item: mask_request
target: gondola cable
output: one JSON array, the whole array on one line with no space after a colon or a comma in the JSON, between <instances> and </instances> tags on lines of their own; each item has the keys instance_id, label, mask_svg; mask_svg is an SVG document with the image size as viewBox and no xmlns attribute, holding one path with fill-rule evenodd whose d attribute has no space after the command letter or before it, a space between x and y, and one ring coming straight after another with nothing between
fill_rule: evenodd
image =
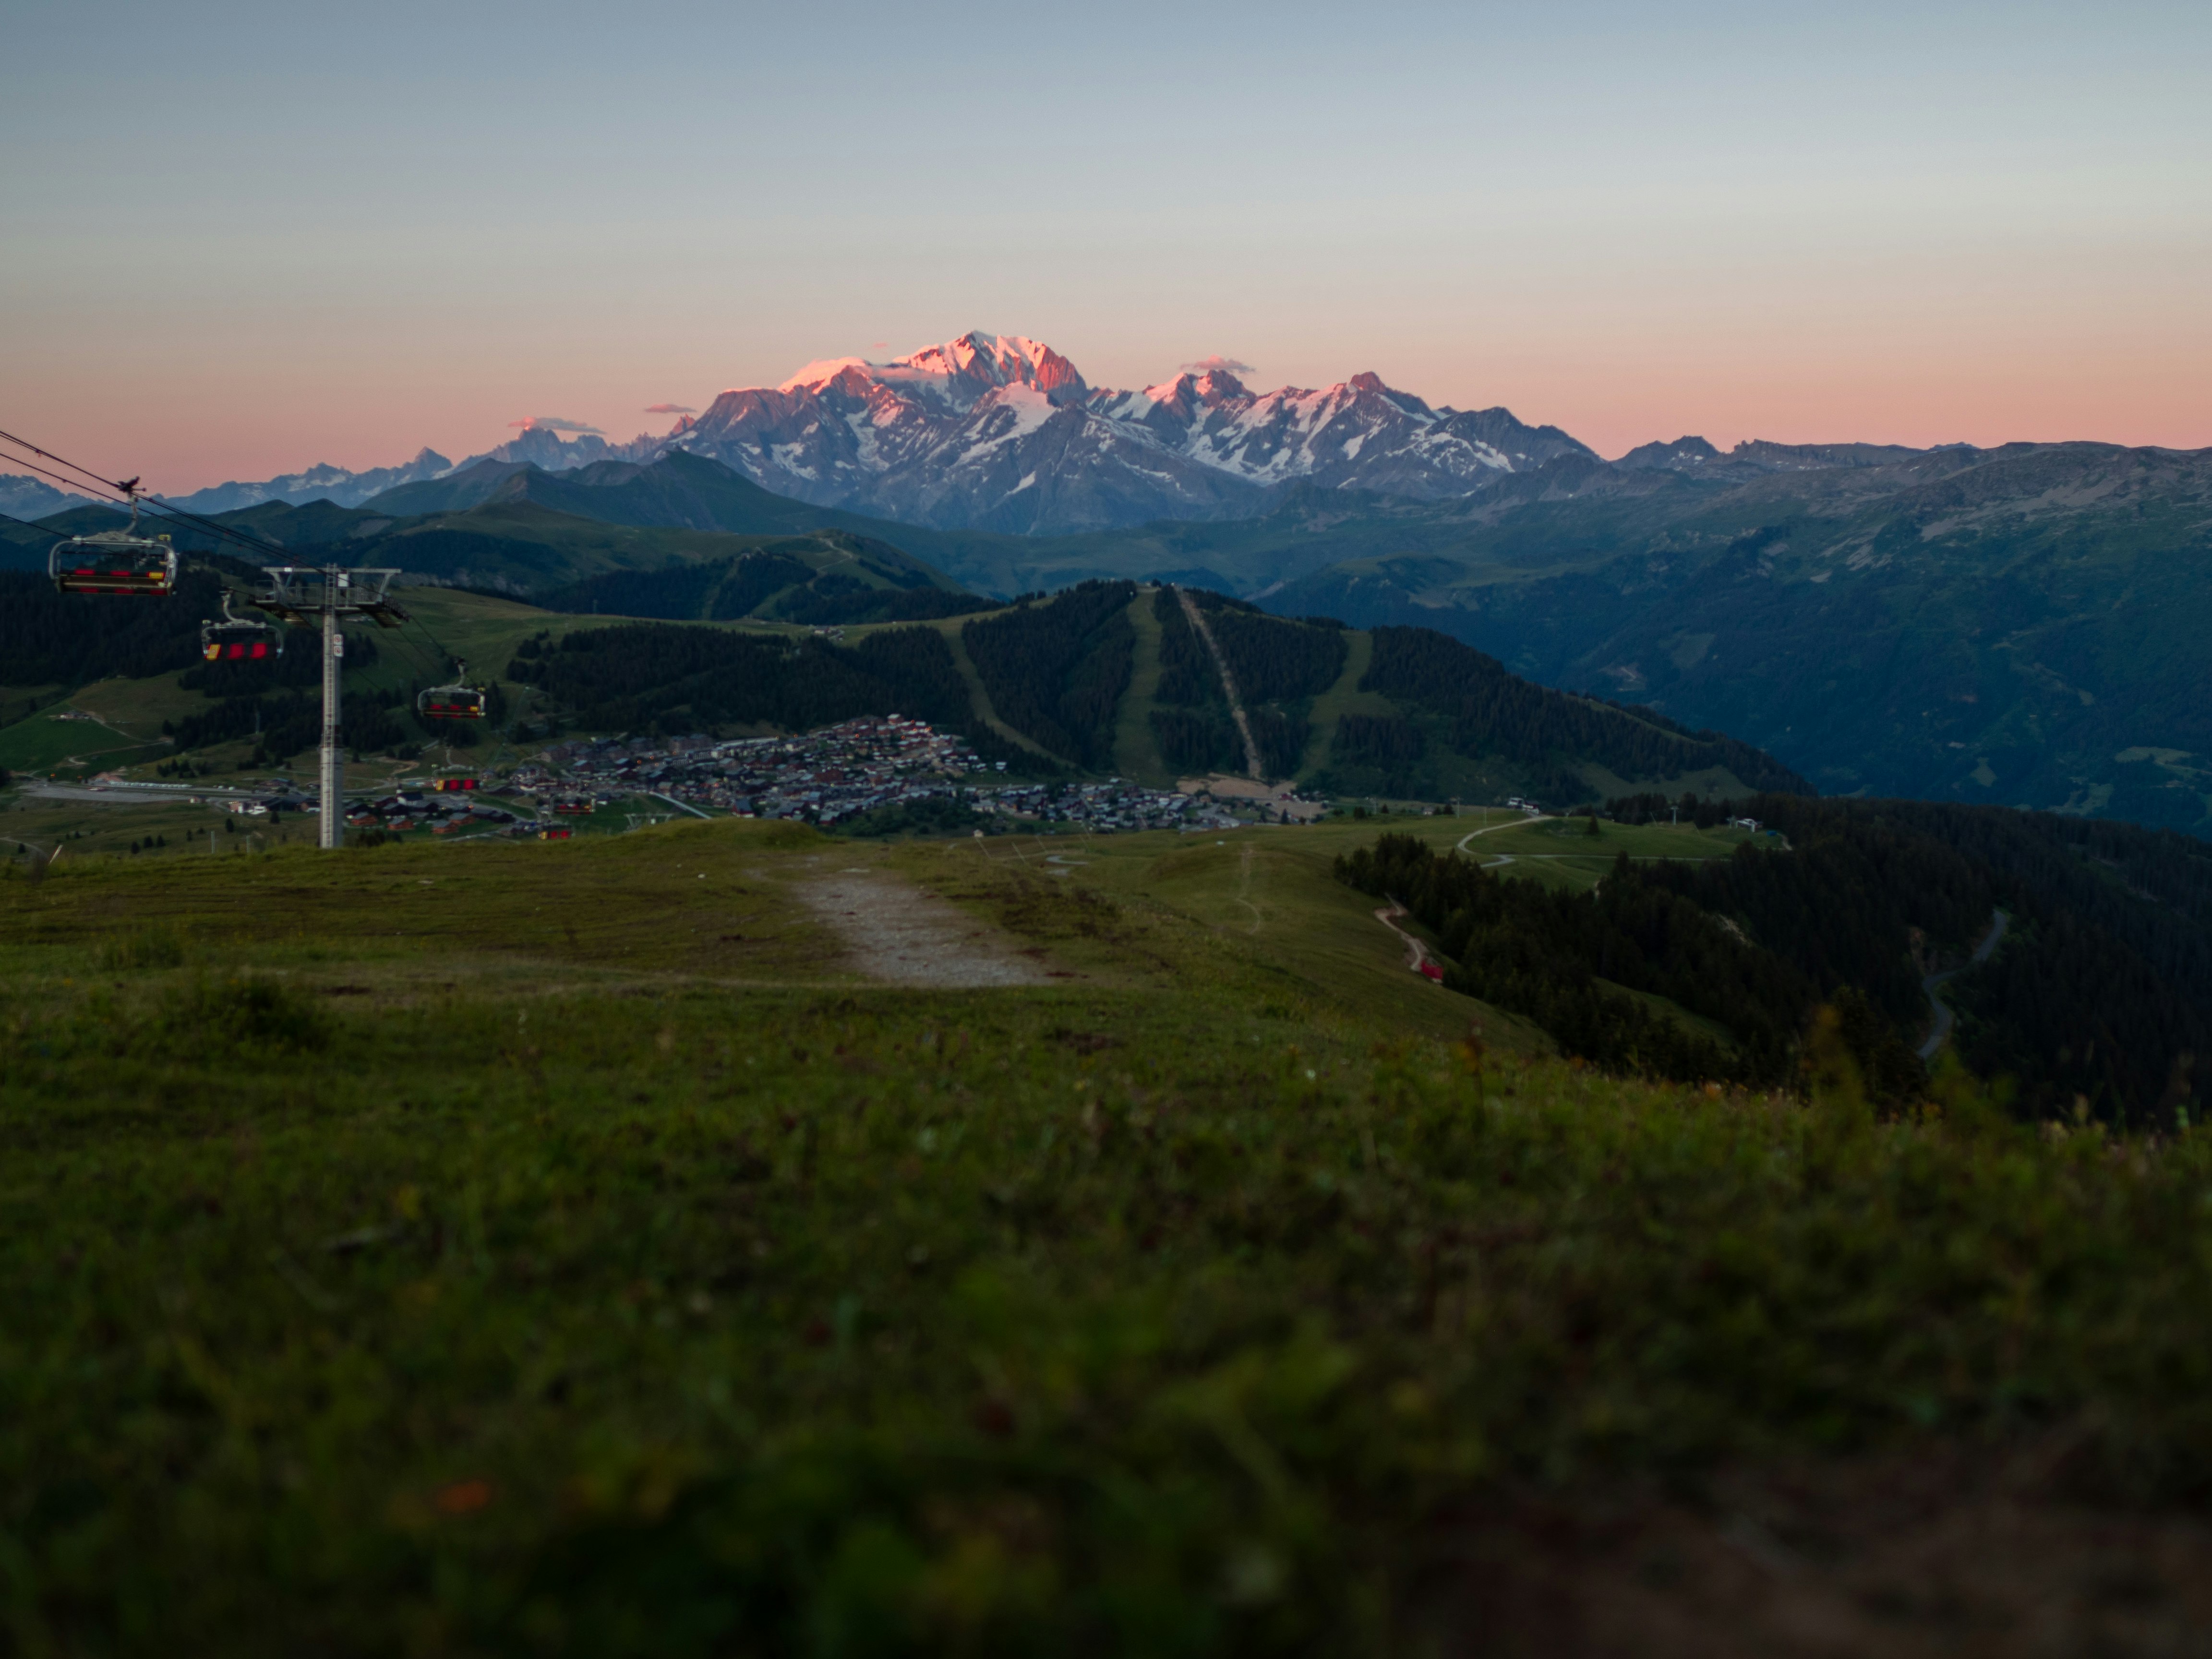
<instances>
[{"instance_id":1,"label":"gondola cable","mask_svg":"<svg viewBox=\"0 0 2212 1659\"><path fill-rule=\"evenodd\" d=\"M98 505L116 506L129 502L136 512L141 509L158 520L228 540L258 554L285 557L285 550L178 509L157 497L119 495L89 497ZM12 456L7 458L10 465L21 466L52 481L78 491L86 488L81 481ZM46 533L58 535L65 540L84 538L48 530ZM46 529L44 526L30 525L31 528ZM110 535L122 532L100 532Z\"/></svg>"},{"instance_id":2,"label":"gondola cable","mask_svg":"<svg viewBox=\"0 0 2212 1659\"><path fill-rule=\"evenodd\" d=\"M328 564L317 568L289 565L285 550L167 503L156 501L161 522L185 525L279 561L264 570L271 589L252 602L256 607L295 626L320 625L323 676L318 842L325 850L342 847L343 781L339 726L343 622L366 619L397 629L408 620L407 612L386 596L397 570ZM178 557L168 537L149 542L134 535L142 506L137 478L113 481L0 428L0 441L89 479L100 489L123 495L131 505L131 529L58 542L49 556L49 570L60 591L100 595L169 595L175 591ZM9 460L76 490L84 485L11 455ZM204 623L203 650L216 638L217 623Z\"/></svg>"},{"instance_id":3,"label":"gondola cable","mask_svg":"<svg viewBox=\"0 0 2212 1659\"><path fill-rule=\"evenodd\" d=\"M0 520L53 537L59 540L64 541L74 538L72 532L53 530L44 525L20 519L9 514L0 514Z\"/></svg>"},{"instance_id":4,"label":"gondola cable","mask_svg":"<svg viewBox=\"0 0 2212 1659\"><path fill-rule=\"evenodd\" d=\"M155 495L137 493L135 478L125 483L110 480L4 430L0 430L0 441L5 441L77 474L92 483L113 494L102 499L112 504L119 500L143 502L147 508L167 520L186 526L280 561L291 556L285 548L187 510ZM79 491L85 488L84 483L11 456L11 464L24 466L58 483Z\"/></svg>"}]
</instances>

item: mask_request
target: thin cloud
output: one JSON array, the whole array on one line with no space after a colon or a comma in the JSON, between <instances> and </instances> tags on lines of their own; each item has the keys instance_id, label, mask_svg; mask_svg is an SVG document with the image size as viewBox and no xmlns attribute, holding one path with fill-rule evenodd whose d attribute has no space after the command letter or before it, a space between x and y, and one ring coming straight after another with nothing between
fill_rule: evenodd
<instances>
[{"instance_id":1,"label":"thin cloud","mask_svg":"<svg viewBox=\"0 0 2212 1659\"><path fill-rule=\"evenodd\" d=\"M665 402L645 407L643 412L658 415L688 415L696 413L696 410L691 406L682 405Z\"/></svg>"},{"instance_id":2,"label":"thin cloud","mask_svg":"<svg viewBox=\"0 0 2212 1659\"><path fill-rule=\"evenodd\" d=\"M604 436L603 429L591 424L562 417L538 416L526 418L508 422L510 428L526 429L538 429Z\"/></svg>"},{"instance_id":3,"label":"thin cloud","mask_svg":"<svg viewBox=\"0 0 2212 1659\"><path fill-rule=\"evenodd\" d=\"M1256 372L1252 366L1236 359L1216 354L1197 361L1184 363L1180 366L1183 371L1200 374L1210 372L1222 372L1237 374L1248 374Z\"/></svg>"}]
</instances>

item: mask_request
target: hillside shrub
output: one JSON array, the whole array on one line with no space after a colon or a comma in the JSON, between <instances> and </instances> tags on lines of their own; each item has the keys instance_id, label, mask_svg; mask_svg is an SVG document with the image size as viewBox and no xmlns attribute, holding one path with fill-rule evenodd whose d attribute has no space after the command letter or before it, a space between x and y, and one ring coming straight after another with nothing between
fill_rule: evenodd
<instances>
[{"instance_id":1,"label":"hillside shrub","mask_svg":"<svg viewBox=\"0 0 2212 1659\"><path fill-rule=\"evenodd\" d=\"M211 1059L235 1054L303 1054L327 1048L334 1032L330 1018L310 1000L276 979L246 973L220 978L202 978L168 996L152 1034L153 1044L165 1057Z\"/></svg>"},{"instance_id":2,"label":"hillside shrub","mask_svg":"<svg viewBox=\"0 0 2212 1659\"><path fill-rule=\"evenodd\" d=\"M173 932L165 927L151 927L133 934L111 937L101 944L97 958L100 970L110 973L159 970L181 966L185 959L185 947Z\"/></svg>"}]
</instances>

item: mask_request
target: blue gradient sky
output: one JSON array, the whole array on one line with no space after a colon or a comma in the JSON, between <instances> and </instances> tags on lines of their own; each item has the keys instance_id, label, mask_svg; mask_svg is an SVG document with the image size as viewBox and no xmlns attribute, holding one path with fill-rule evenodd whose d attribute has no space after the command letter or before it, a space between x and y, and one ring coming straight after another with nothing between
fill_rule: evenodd
<instances>
[{"instance_id":1,"label":"blue gradient sky","mask_svg":"<svg viewBox=\"0 0 2212 1659\"><path fill-rule=\"evenodd\" d=\"M1433 400L1558 422L1609 454L1654 436L1927 441L2078 438L2212 445L2212 5L617 5L15 3L0 64L0 413L52 447L174 489L331 462L391 464L428 441L454 458L500 442L516 417L561 415L624 435L667 423L643 409L781 378L812 357L900 353L977 326L1048 340L1097 384L1142 385L1217 351L1256 365L1255 384L1327 384L1367 368Z\"/></svg>"}]
</instances>

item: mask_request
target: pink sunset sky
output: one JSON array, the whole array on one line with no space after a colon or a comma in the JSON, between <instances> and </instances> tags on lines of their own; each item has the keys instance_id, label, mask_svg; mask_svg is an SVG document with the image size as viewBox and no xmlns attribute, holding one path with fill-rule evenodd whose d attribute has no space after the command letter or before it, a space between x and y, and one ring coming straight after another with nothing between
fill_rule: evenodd
<instances>
[{"instance_id":1,"label":"pink sunset sky","mask_svg":"<svg viewBox=\"0 0 2212 1659\"><path fill-rule=\"evenodd\" d=\"M1254 386L1324 385L1366 368L1437 404L1506 406L1614 454L1653 437L1992 443L2019 438L2212 446L2212 9L2198 5L1515 6L602 6L169 7L96 1L18 14L0 78L10 166L0 173L0 422L67 455L171 491L334 464L389 465L428 443L455 459L506 441L515 420L551 415L625 439L732 385L774 384L811 358L895 356L977 327L1048 341L1097 385L1143 386L1217 352L1255 365Z\"/></svg>"}]
</instances>

